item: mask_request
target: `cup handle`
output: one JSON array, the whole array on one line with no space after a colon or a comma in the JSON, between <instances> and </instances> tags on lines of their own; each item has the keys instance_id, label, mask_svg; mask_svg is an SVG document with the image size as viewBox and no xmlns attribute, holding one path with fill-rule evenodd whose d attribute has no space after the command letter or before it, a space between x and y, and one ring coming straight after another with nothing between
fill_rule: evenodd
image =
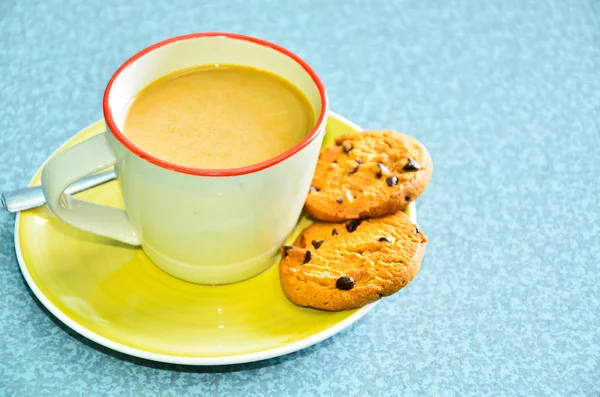
<instances>
[{"instance_id":1,"label":"cup handle","mask_svg":"<svg viewBox=\"0 0 600 397\"><path fill-rule=\"evenodd\" d=\"M141 243L125 212L119 209L92 203L78 199L64 192L73 183L82 178L104 169L117 163L117 159L106 139L105 133L101 133L52 156L45 166L42 173L42 186L48 206L59 219L77 228L135 246Z\"/></svg>"}]
</instances>

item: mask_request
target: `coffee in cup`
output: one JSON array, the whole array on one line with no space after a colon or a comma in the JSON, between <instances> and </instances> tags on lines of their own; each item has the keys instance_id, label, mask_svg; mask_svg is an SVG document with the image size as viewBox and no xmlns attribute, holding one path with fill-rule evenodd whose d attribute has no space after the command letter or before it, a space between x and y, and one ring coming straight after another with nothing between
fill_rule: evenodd
<instances>
[{"instance_id":1,"label":"coffee in cup","mask_svg":"<svg viewBox=\"0 0 600 397\"><path fill-rule=\"evenodd\" d=\"M290 82L269 72L245 66L215 64L201 66L175 72L153 82L138 93L129 106L125 117L123 133L137 147L163 160L189 167L202 168L231 168L251 165L268 159L286 151L301 141L313 128L315 120L310 103L304 94Z\"/></svg>"}]
</instances>

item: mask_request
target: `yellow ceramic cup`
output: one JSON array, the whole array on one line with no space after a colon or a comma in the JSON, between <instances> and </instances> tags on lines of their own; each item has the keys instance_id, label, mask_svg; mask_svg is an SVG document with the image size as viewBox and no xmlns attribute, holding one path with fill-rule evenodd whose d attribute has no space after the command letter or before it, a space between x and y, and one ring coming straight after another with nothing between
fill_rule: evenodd
<instances>
[{"instance_id":1,"label":"yellow ceramic cup","mask_svg":"<svg viewBox=\"0 0 600 397\"><path fill-rule=\"evenodd\" d=\"M147 48L130 58L114 74L105 91L103 105L106 131L58 154L49 160L43 171L42 184L48 205L58 218L75 227L132 245L139 245L157 266L171 275L187 281L206 284L225 284L243 280L258 274L270 265L279 248L296 224L308 192L324 134L328 108L327 96L321 80L307 63L283 47L258 39L229 33L198 33L169 39ZM235 169L198 169L185 167L156 158L135 146L121 132L126 107L140 90L158 78L188 67L217 63L245 65L268 71L287 79L302 91L309 100L318 121L306 138L289 150L261 163ZM65 189L80 178L114 165L116 169L126 210L96 205L65 194Z\"/></svg>"}]
</instances>

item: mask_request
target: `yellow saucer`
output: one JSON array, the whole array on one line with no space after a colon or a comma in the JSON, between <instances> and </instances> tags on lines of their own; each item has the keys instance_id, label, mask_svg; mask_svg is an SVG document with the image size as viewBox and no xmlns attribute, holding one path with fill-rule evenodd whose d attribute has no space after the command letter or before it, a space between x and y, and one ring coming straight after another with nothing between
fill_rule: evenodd
<instances>
[{"instance_id":1,"label":"yellow saucer","mask_svg":"<svg viewBox=\"0 0 600 397\"><path fill-rule=\"evenodd\" d=\"M262 360L296 351L328 338L352 324L373 308L374 304L353 311L329 312L295 306L284 295L280 287L277 263L261 274L249 280L231 285L209 286L188 283L167 275L151 263L143 252L73 228L61 222L45 206L18 214L15 227L15 245L21 270L29 286L45 307L61 321L80 334L104 346L130 355L161 362L196 365L230 364ZM81 193L83 199L103 204L123 207L117 183L111 182ZM337 135L360 130L358 126L332 113L328 120L325 144L329 144ZM63 145L61 150L104 130L104 123L100 121L83 130ZM311 222L302 217L290 240ZM32 186L40 183L41 168L32 180ZM410 214L414 222L415 212L411 205Z\"/></svg>"}]
</instances>

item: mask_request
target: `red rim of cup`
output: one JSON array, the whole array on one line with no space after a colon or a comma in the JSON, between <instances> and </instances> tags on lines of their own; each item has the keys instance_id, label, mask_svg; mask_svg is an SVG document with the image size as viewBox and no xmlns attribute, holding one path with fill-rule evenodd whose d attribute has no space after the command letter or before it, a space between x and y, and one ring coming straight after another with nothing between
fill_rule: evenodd
<instances>
[{"instance_id":1,"label":"red rim of cup","mask_svg":"<svg viewBox=\"0 0 600 397\"><path fill-rule=\"evenodd\" d=\"M113 74L105 90L103 100L103 111L105 120L114 137L136 155L150 162L163 168L182 173L201 176L236 176L256 172L273 166L285 160L301 150L314 140L325 118L328 106L324 85L314 70L301 58L287 49L267 41L248 36L231 33L210 32L206 33L196 33L174 37L157 43L144 49L131 57ZM321 111L315 126L303 140L288 150L274 157L262 162L242 167L223 169L204 169L188 167L162 160L140 149L126 138L115 123L109 103L109 99L113 85L117 77L128 67L138 59L154 50L178 41L204 37L220 37L250 42L271 48L293 59L309 74L319 91L322 106Z\"/></svg>"}]
</instances>

